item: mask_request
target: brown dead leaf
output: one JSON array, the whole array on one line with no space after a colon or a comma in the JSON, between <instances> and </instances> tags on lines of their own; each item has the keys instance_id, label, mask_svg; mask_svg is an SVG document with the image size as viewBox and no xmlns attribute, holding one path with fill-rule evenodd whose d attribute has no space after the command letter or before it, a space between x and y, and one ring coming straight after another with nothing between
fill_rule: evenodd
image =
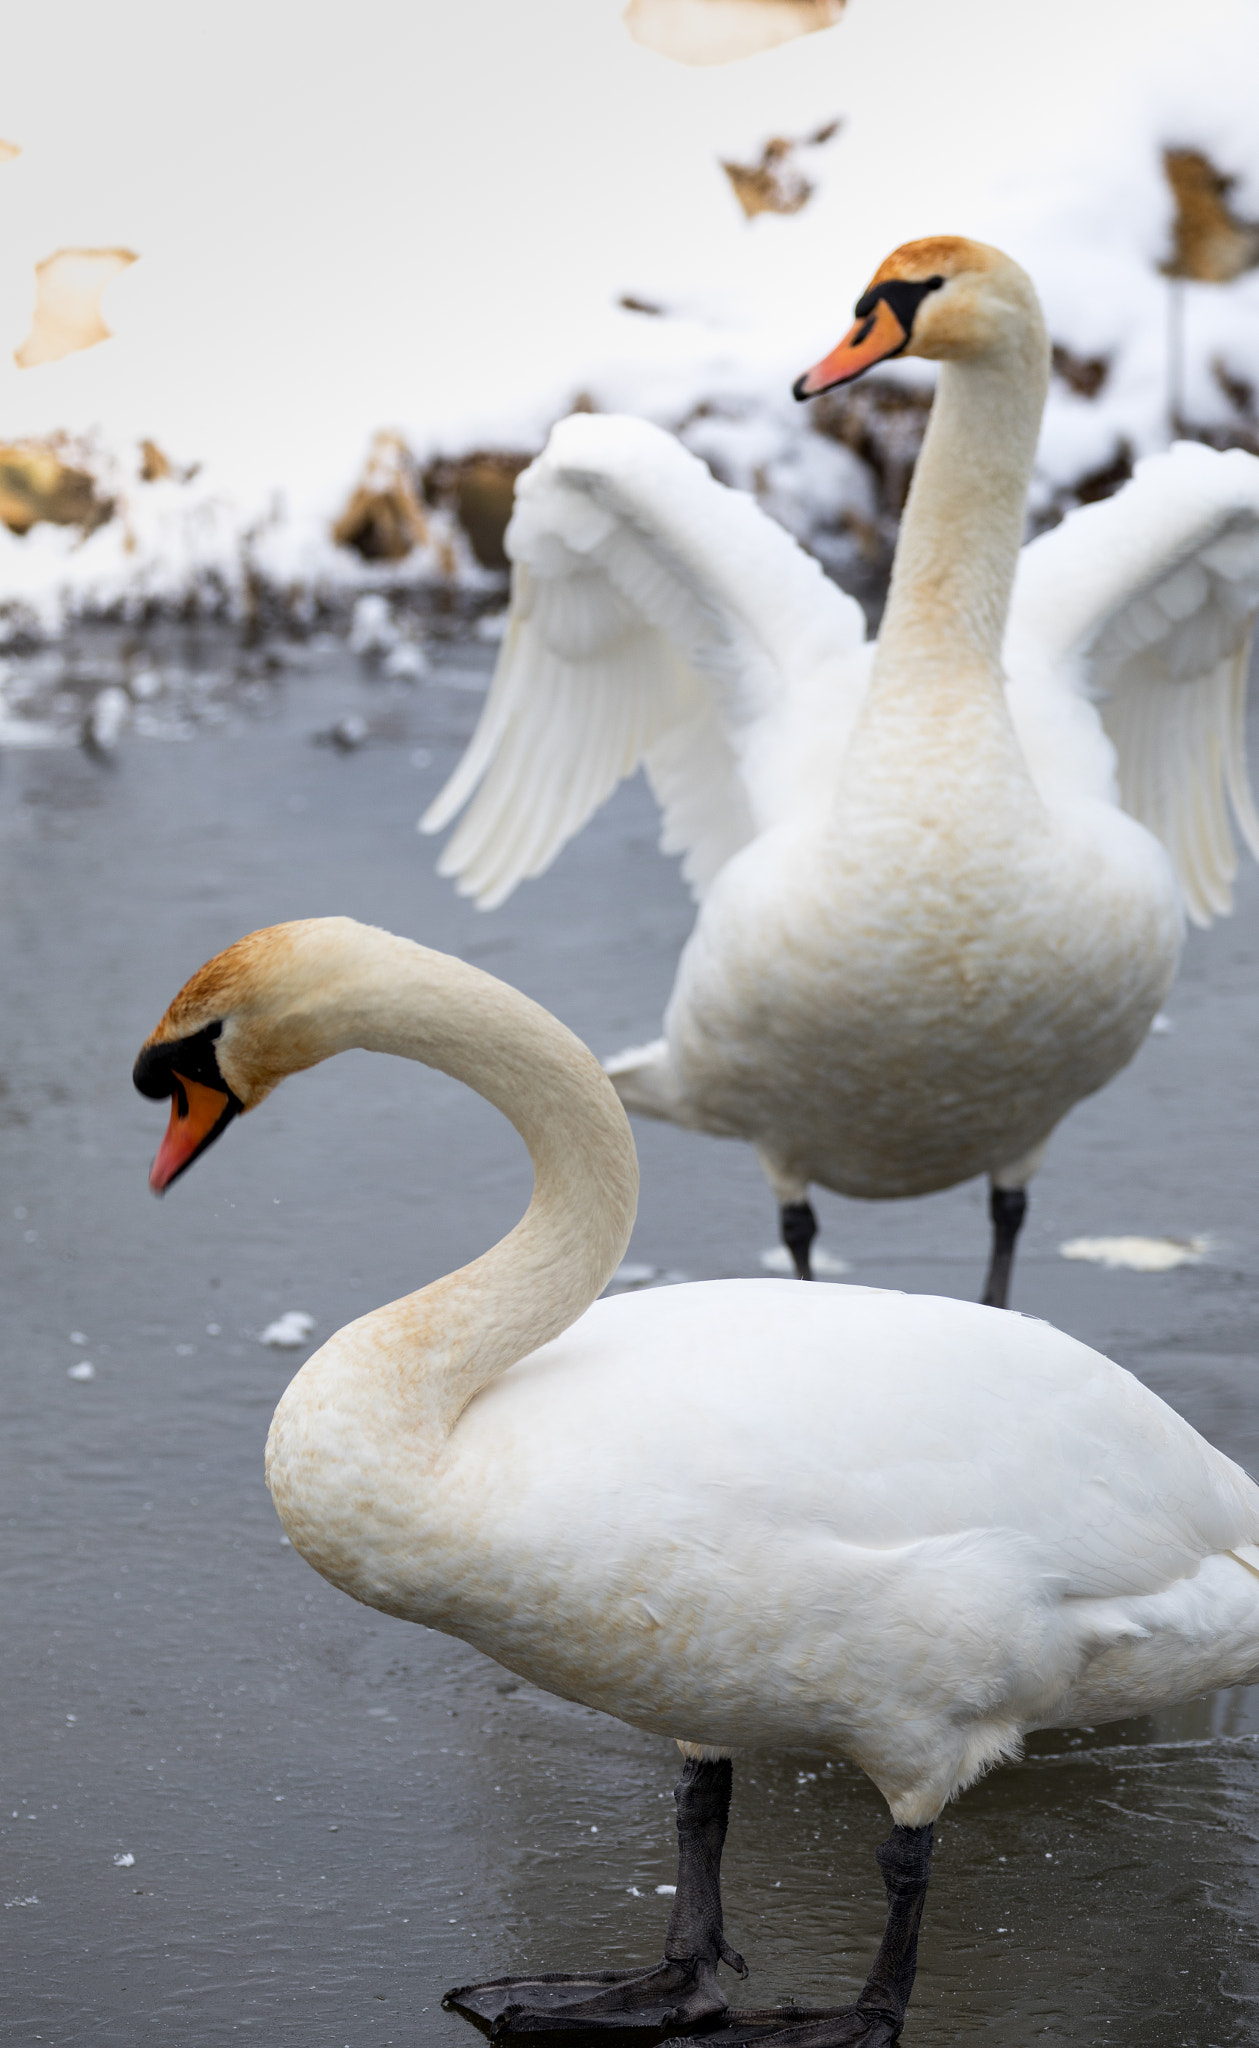
<instances>
[{"instance_id":1,"label":"brown dead leaf","mask_svg":"<svg viewBox=\"0 0 1259 2048\"><path fill-rule=\"evenodd\" d=\"M1202 151L1184 148L1166 148L1162 161L1175 203L1172 256L1161 266L1166 276L1223 284L1259 265L1259 223L1244 220L1233 214L1227 199L1237 179L1220 171Z\"/></svg>"},{"instance_id":2,"label":"brown dead leaf","mask_svg":"<svg viewBox=\"0 0 1259 2048\"><path fill-rule=\"evenodd\" d=\"M832 26L842 14L846 0L629 0L623 18L631 38L653 51L689 65L708 65L735 61L806 34Z\"/></svg>"},{"instance_id":3,"label":"brown dead leaf","mask_svg":"<svg viewBox=\"0 0 1259 2048\"><path fill-rule=\"evenodd\" d=\"M773 137L764 145L759 162L749 165L722 159L722 165L747 220L763 212L793 215L807 203L814 189L797 160L797 151L815 149L832 141L840 131L843 123L836 117L808 135L795 138Z\"/></svg>"},{"instance_id":4,"label":"brown dead leaf","mask_svg":"<svg viewBox=\"0 0 1259 2048\"><path fill-rule=\"evenodd\" d=\"M722 160L722 165L746 218L751 219L764 212L788 215L796 213L806 204L814 189L794 160L794 144L785 138L772 138L764 147L760 161L754 165L742 165L734 161Z\"/></svg>"},{"instance_id":5,"label":"brown dead leaf","mask_svg":"<svg viewBox=\"0 0 1259 2048\"><path fill-rule=\"evenodd\" d=\"M118 274L139 259L134 252L122 248L59 250L36 266L36 297L31 331L14 355L17 365L25 369L50 363L109 338L111 334L101 315L100 300L105 287Z\"/></svg>"}]
</instances>

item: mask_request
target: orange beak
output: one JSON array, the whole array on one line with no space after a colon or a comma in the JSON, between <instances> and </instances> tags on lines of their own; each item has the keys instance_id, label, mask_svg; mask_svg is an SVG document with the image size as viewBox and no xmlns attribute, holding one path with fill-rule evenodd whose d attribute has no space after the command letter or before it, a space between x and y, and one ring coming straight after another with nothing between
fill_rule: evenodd
<instances>
[{"instance_id":1,"label":"orange beak","mask_svg":"<svg viewBox=\"0 0 1259 2048\"><path fill-rule=\"evenodd\" d=\"M879 298L872 313L858 321L833 351L798 379L792 390L797 400L806 399L854 379L877 363L898 353L908 341L908 332L884 297Z\"/></svg>"},{"instance_id":2,"label":"orange beak","mask_svg":"<svg viewBox=\"0 0 1259 2048\"><path fill-rule=\"evenodd\" d=\"M162 1194L220 1132L236 1113L237 1106L226 1092L172 1073L171 1119L149 1175L149 1187L156 1193Z\"/></svg>"}]
</instances>

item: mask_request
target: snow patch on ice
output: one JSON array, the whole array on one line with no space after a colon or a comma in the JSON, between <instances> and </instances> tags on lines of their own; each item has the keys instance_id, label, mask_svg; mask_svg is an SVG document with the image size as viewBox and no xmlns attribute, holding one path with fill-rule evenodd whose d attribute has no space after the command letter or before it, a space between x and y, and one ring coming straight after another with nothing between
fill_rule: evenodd
<instances>
[{"instance_id":1,"label":"snow patch on ice","mask_svg":"<svg viewBox=\"0 0 1259 2048\"><path fill-rule=\"evenodd\" d=\"M1059 1247L1060 1254L1067 1259L1091 1262L1108 1268L1150 1273L1169 1271L1182 1265L1201 1263L1211 1248L1210 1240L1202 1235L1186 1239L1129 1235L1112 1237L1082 1237L1068 1241Z\"/></svg>"},{"instance_id":2,"label":"snow patch on ice","mask_svg":"<svg viewBox=\"0 0 1259 2048\"><path fill-rule=\"evenodd\" d=\"M814 1248L810 1255L811 1268L815 1276L838 1278L851 1271L849 1263L821 1248ZM772 1273L789 1277L794 1277L796 1269L790 1254L785 1246L780 1245L761 1251L760 1262L763 1268Z\"/></svg>"},{"instance_id":3,"label":"snow patch on ice","mask_svg":"<svg viewBox=\"0 0 1259 2048\"><path fill-rule=\"evenodd\" d=\"M262 1345L277 1348L299 1348L308 1340L314 1328L314 1317L307 1312L291 1310L274 1320L260 1335L259 1341Z\"/></svg>"}]
</instances>

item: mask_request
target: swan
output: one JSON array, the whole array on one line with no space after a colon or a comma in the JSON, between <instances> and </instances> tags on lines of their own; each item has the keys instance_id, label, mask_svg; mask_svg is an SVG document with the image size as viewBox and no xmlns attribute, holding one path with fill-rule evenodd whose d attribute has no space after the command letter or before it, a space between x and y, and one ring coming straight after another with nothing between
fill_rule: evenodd
<instances>
[{"instance_id":1,"label":"swan","mask_svg":"<svg viewBox=\"0 0 1259 2048\"><path fill-rule=\"evenodd\" d=\"M459 1636L534 1684L680 1742L678 1886L660 1965L643 1971L504 1979L451 1992L450 2001L502 2033L599 2026L669 2029L723 2014L718 1962L745 1970L723 1929L719 1877L735 1753L781 1745L853 1760L885 1795L894 1825L877 1855L888 1893L887 1932L855 2008L819 2018L809 2048L887 2048L905 2018L936 1819L947 1799L1018 1747L1024 1730L1137 1713L1259 1672L1259 1488L1131 1375L1048 1325L955 1300L764 1278L697 1283L596 1300L628 1244L638 1192L634 1142L612 1082L569 1030L518 992L464 962L341 917L254 932L195 972L140 1051L134 1078L143 1095L173 1102L150 1182L160 1192L285 1076L353 1046L413 1058L460 1078L511 1118L534 1160L534 1193L522 1222L473 1263L348 1324L307 1361L282 1396L267 1439L267 1479L288 1538L320 1574L367 1606Z\"/></svg>"},{"instance_id":2,"label":"swan","mask_svg":"<svg viewBox=\"0 0 1259 2048\"><path fill-rule=\"evenodd\" d=\"M993 1247L983 1300L1003 1306L1029 1181L1059 1120L1133 1058L1175 977L1185 912L1200 924L1227 910L1236 862L1228 812L1259 852L1242 744L1247 652L1259 594L1259 460L1186 445L1144 463L1115 499L1082 509L1019 553L1025 503L1049 372L1047 335L1031 280L998 249L948 236L904 245L885 260L857 307L857 326L794 388L807 399L900 354L939 362L938 389L904 517L878 646L867 644L861 611L749 498L725 488L663 431L630 417L573 416L556 425L545 452L521 478L507 546L514 563L511 613L492 690L466 755L420 824L436 832L469 806L438 865L485 908L546 867L623 776L643 763L663 812L662 849L676 854L699 905L659 1038L607 1062L628 1110L752 1144L779 1203L782 1235L801 1278L810 1277L811 1183L871 1200L921 1195L988 1174Z\"/></svg>"}]
</instances>

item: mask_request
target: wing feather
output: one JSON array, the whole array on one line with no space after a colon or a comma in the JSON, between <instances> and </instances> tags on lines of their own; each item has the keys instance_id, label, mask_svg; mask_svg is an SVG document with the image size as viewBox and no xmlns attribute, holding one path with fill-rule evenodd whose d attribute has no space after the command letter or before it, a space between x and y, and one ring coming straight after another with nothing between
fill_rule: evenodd
<instances>
[{"instance_id":1,"label":"wing feather","mask_svg":"<svg viewBox=\"0 0 1259 2048\"><path fill-rule=\"evenodd\" d=\"M1229 911L1238 862L1233 828L1259 857L1259 826L1245 759L1245 712L1251 638L1259 600L1259 460L1239 450L1222 455L1196 444L1182 444L1139 465L1134 480L1112 499L1082 509L1024 550L1015 589L1007 647L1012 711L1034 729L1053 691L1070 691L1094 703L1114 748L1119 802L1162 841L1171 857L1191 920L1202 925Z\"/></svg>"},{"instance_id":2,"label":"wing feather","mask_svg":"<svg viewBox=\"0 0 1259 2048\"><path fill-rule=\"evenodd\" d=\"M697 896L738 848L783 812L784 755L817 747L792 705L829 663L838 697L848 683L854 713L864 678L851 661L865 638L861 612L750 499L724 488L670 436L640 420L577 415L556 427L544 454L520 480L507 546L513 561L512 613L478 731L420 827L435 832L465 812L438 865L485 908L501 902L523 878L541 873L624 777L643 764L661 807L663 849L682 856L684 875Z\"/></svg>"}]
</instances>

